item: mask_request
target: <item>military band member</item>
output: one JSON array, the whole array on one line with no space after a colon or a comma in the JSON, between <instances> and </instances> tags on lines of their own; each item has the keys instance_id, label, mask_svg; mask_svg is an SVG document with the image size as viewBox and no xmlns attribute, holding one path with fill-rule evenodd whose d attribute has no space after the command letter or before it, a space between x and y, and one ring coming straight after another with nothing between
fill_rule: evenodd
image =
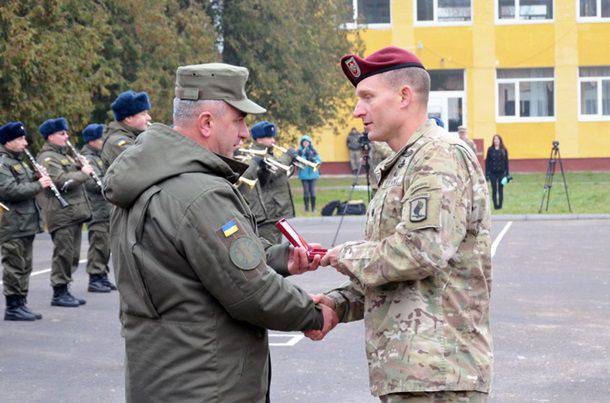
<instances>
[{"instance_id":1,"label":"military band member","mask_svg":"<svg viewBox=\"0 0 610 403\"><path fill-rule=\"evenodd\" d=\"M85 184L86 193L91 206L92 215L88 223L88 235L89 247L87 257L87 266L86 270L89 275L88 291L104 293L117 289L108 279L110 251L109 238L109 220L111 204L105 200L100 187L92 177ZM88 160L91 167L102 180L106 170L100 155L102 146L102 134L105 127L101 124L90 124L80 133L85 143L80 152Z\"/></svg>"},{"instance_id":2,"label":"military band member","mask_svg":"<svg viewBox=\"0 0 610 403\"><path fill-rule=\"evenodd\" d=\"M430 79L420 60L412 53L398 47L387 47L363 59L356 55L346 55L340 60L344 73L355 87L358 100L353 115L362 119L372 141L385 141L397 153L380 165L380 187L369 206L364 240L346 243L328 251L321 264L332 266L350 278L350 284L315 298L336 309L342 323L365 318L366 348L372 393L383 402L423 401L474 402L485 401L490 388L492 369L492 344L489 319L491 277L490 236L490 215L485 177L475 155L467 145L426 118ZM309 337L320 338L323 333L309 332Z\"/></svg>"},{"instance_id":3,"label":"military band member","mask_svg":"<svg viewBox=\"0 0 610 403\"><path fill-rule=\"evenodd\" d=\"M0 249L2 257L3 273L3 290L6 300L6 307L4 320L23 321L31 321L42 318L42 315L31 311L26 305L30 275L32 271L32 262L33 242L36 234L42 231L42 219L34 197L51 184L51 179L47 176L43 176L38 179L28 163L24 151L27 147L26 132L21 122L10 122L0 127L0 200L6 208L0 219Z\"/></svg>"},{"instance_id":4,"label":"military band member","mask_svg":"<svg viewBox=\"0 0 610 403\"><path fill-rule=\"evenodd\" d=\"M76 298L70 293L68 286L72 279L72 268L75 258L79 253L82 226L91 216L90 206L86 196L83 184L87 182L92 172L92 168L86 165L81 166L73 156L67 146L68 136L68 122L64 117L47 120L38 128L45 141L37 157L38 162L45 168L53 182L69 205L63 209L57 198L51 194L44 192L38 197L43 210L47 227L53 242L53 252L51 276L51 285L53 289L53 297L50 305L64 307L77 307L86 303L84 299Z\"/></svg>"},{"instance_id":5,"label":"military band member","mask_svg":"<svg viewBox=\"0 0 610 403\"><path fill-rule=\"evenodd\" d=\"M151 108L151 104L147 93L129 90L120 94L117 98L111 105L115 120L107 125L103 134L103 143L101 157L107 169L119 154L134 143L137 136L149 127L151 119L149 112Z\"/></svg>"},{"instance_id":6,"label":"military band member","mask_svg":"<svg viewBox=\"0 0 610 403\"><path fill-rule=\"evenodd\" d=\"M256 237L256 224L246 202L234 185L247 166L232 159L233 153L249 136L245 121L246 113L258 114L266 110L247 98L245 89L248 73L246 68L217 63L178 67L172 127L155 123L112 164L105 177L105 195L114 206L111 213L111 245L113 264L120 296L126 355L126 401L131 402L268 402L270 368L267 328L281 330L329 329L336 318L330 308L316 306L308 294L282 277L317 268L319 257L309 266L304 248L291 249L287 244L272 246Z\"/></svg>"},{"instance_id":7,"label":"military band member","mask_svg":"<svg viewBox=\"0 0 610 403\"><path fill-rule=\"evenodd\" d=\"M285 170L277 169L274 173L268 164L264 162L263 158L254 156L250 161L250 166L243 176L250 179L257 179L256 186L252 189L246 189L243 185L240 189L248 202L250 208L256 219L259 235L273 244L281 243L282 233L275 227L275 223L282 218L291 218L295 216L294 204L289 182L289 176ZM273 152L277 130L275 124L265 121L261 121L252 126L250 133L254 142L251 149L267 151L268 155L285 166L291 167L294 157L289 152L276 157Z\"/></svg>"}]
</instances>

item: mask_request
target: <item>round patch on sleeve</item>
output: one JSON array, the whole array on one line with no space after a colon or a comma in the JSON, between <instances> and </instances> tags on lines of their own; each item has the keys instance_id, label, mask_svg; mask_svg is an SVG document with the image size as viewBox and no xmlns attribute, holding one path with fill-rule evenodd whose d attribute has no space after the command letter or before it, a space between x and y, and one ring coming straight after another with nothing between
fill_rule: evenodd
<instances>
[{"instance_id":1,"label":"round patch on sleeve","mask_svg":"<svg viewBox=\"0 0 610 403\"><path fill-rule=\"evenodd\" d=\"M260 263L262 259L262 254L261 250L254 240L248 237L241 237L232 242L229 248L229 255L232 262L239 268L243 270L251 270L257 267Z\"/></svg>"}]
</instances>

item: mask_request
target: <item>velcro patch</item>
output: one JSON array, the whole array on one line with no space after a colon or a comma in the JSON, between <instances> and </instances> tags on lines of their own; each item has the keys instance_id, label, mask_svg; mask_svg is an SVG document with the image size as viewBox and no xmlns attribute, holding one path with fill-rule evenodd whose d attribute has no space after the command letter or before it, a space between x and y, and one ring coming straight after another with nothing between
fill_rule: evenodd
<instances>
[{"instance_id":1,"label":"velcro patch","mask_svg":"<svg viewBox=\"0 0 610 403\"><path fill-rule=\"evenodd\" d=\"M428 215L428 201L427 197L416 197L410 201L410 210L409 218L412 223L424 221Z\"/></svg>"},{"instance_id":2,"label":"velcro patch","mask_svg":"<svg viewBox=\"0 0 610 403\"><path fill-rule=\"evenodd\" d=\"M260 249L254 240L248 237L240 237L231 242L229 249L229 256L234 265L245 271L251 270L257 267L260 263L263 257Z\"/></svg>"}]
</instances>

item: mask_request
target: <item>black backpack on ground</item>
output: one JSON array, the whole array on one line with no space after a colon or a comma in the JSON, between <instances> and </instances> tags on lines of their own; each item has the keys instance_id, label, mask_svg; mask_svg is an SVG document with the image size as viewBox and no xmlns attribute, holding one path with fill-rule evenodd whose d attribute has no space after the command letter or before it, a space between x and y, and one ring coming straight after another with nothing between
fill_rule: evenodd
<instances>
[{"instance_id":1,"label":"black backpack on ground","mask_svg":"<svg viewBox=\"0 0 610 403\"><path fill-rule=\"evenodd\" d=\"M366 212L366 207L365 203L361 200L353 200L342 202L339 200L333 200L324 206L321 212L321 216L344 215L364 215Z\"/></svg>"}]
</instances>

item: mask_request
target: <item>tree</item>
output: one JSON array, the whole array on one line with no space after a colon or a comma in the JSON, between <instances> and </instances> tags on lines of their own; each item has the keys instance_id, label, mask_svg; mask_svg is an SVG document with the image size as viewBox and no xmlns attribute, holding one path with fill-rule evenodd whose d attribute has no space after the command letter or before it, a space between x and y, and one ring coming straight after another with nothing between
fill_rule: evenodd
<instances>
[{"instance_id":1,"label":"tree","mask_svg":"<svg viewBox=\"0 0 610 403\"><path fill-rule=\"evenodd\" d=\"M250 71L249 93L254 100L269 110L265 117L281 126L302 131L322 126L335 119L339 113L347 108L346 100L350 99L352 88L344 77L338 62L343 54L361 50L362 44L357 31L349 31L342 28L341 23L346 13L347 2L340 0L319 1L315 0L292 1L288 0L213 0L208 10L214 19L221 42L223 62L248 67Z\"/></svg>"}]
</instances>

